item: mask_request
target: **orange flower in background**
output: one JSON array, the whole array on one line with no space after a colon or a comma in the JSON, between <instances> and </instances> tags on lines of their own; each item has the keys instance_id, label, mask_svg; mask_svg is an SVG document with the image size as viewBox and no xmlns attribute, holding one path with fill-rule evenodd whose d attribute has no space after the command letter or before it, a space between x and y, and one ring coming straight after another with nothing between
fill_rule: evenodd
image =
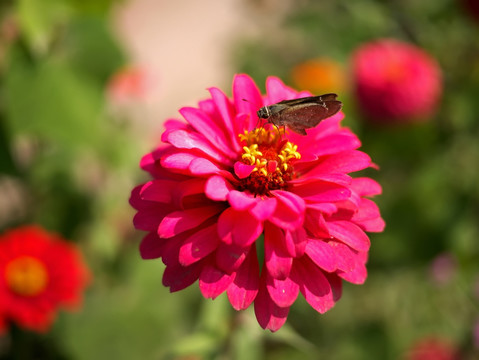
<instances>
[{"instance_id":1,"label":"orange flower in background","mask_svg":"<svg viewBox=\"0 0 479 360\"><path fill-rule=\"evenodd\" d=\"M304 89L316 94L332 92L340 93L345 87L345 77L344 70L338 62L325 58L319 58L306 61L297 65L292 69L291 76L295 87Z\"/></svg>"},{"instance_id":2,"label":"orange flower in background","mask_svg":"<svg viewBox=\"0 0 479 360\"><path fill-rule=\"evenodd\" d=\"M14 322L20 327L39 332L45 332L50 328L60 307L75 309L81 304L83 292L89 280L89 272L76 246L66 241L56 234L49 233L37 226L25 226L8 231L0 236L0 334L8 329L8 322Z\"/></svg>"},{"instance_id":3,"label":"orange flower in background","mask_svg":"<svg viewBox=\"0 0 479 360\"><path fill-rule=\"evenodd\" d=\"M142 67L130 65L122 68L113 74L108 83L107 88L107 94L111 101L116 104L121 104L143 100L145 99L152 85L151 75Z\"/></svg>"}]
</instances>

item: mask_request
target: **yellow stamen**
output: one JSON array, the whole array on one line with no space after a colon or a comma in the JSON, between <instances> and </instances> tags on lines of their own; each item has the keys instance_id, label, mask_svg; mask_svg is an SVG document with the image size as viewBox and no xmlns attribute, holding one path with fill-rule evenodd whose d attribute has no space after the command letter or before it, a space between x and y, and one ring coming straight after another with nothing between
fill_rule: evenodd
<instances>
[{"instance_id":1,"label":"yellow stamen","mask_svg":"<svg viewBox=\"0 0 479 360\"><path fill-rule=\"evenodd\" d=\"M12 291L19 295L26 296L34 296L39 294L46 288L48 281L48 274L44 264L35 258L30 256L21 256L9 262L6 267L5 276L7 284Z\"/></svg>"},{"instance_id":2,"label":"yellow stamen","mask_svg":"<svg viewBox=\"0 0 479 360\"><path fill-rule=\"evenodd\" d=\"M248 189L255 194L264 195L268 195L271 190L282 189L287 186L287 181L292 179L294 175L293 163L302 157L297 150L297 145L283 139L281 132L274 130L269 131L261 128L250 131L246 131L238 136L245 144L241 157L241 161L246 164L255 166L252 172L246 179L242 179L242 183L240 188Z\"/></svg>"}]
</instances>

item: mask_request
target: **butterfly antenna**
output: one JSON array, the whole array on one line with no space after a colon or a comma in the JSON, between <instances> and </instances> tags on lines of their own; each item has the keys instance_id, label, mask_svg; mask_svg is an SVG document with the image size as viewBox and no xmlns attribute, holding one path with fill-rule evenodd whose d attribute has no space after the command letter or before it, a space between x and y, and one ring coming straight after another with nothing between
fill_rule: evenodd
<instances>
[{"instance_id":1,"label":"butterfly antenna","mask_svg":"<svg viewBox=\"0 0 479 360\"><path fill-rule=\"evenodd\" d=\"M264 123L262 123L262 120L259 116L256 123L256 124L254 128L255 129L260 128L258 127L263 128L264 128ZM250 101L244 98L242 98L242 102L243 101L250 103L251 103ZM267 121L266 122L267 124Z\"/></svg>"},{"instance_id":2,"label":"butterfly antenna","mask_svg":"<svg viewBox=\"0 0 479 360\"><path fill-rule=\"evenodd\" d=\"M258 128L259 125L261 121L261 120L258 116L257 124L256 122L255 129ZM251 103L250 101L244 98L242 98L242 102L243 101L250 103Z\"/></svg>"},{"instance_id":3,"label":"butterfly antenna","mask_svg":"<svg viewBox=\"0 0 479 360\"><path fill-rule=\"evenodd\" d=\"M261 119L259 116L256 124L255 127L255 129L259 127L260 125L262 129L263 128L263 124L261 123Z\"/></svg>"}]
</instances>

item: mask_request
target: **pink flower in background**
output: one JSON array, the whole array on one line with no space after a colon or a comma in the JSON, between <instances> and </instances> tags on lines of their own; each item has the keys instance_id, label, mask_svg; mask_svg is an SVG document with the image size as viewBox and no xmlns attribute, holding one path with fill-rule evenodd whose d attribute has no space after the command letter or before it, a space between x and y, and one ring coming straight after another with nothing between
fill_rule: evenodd
<instances>
[{"instance_id":1,"label":"pink flower in background","mask_svg":"<svg viewBox=\"0 0 479 360\"><path fill-rule=\"evenodd\" d=\"M473 329L473 334L472 332L473 340L473 344L476 349L479 349L479 319L477 319Z\"/></svg>"},{"instance_id":2,"label":"pink flower in background","mask_svg":"<svg viewBox=\"0 0 479 360\"><path fill-rule=\"evenodd\" d=\"M370 241L365 231L379 232L384 229L384 223L374 202L366 197L381 193L381 187L374 180L364 177L353 178L348 174L374 165L368 155L359 151L360 141L349 129L341 127L342 113L322 121L305 136L274 128L267 124L257 128L258 119L256 112L261 106L309 95L289 89L277 78L271 77L266 81L267 94L263 96L251 78L245 75L236 75L233 84L233 98L229 98L218 88L209 88L210 98L199 103L198 107L186 107L179 110L185 121L172 119L166 122L161 145L141 159L141 167L152 175L152 180L135 188L132 192L130 202L137 211L134 221L136 228L148 232L139 248L144 259L161 258L166 266L162 283L173 291L182 290L197 281L204 297L213 299L225 291L234 310L242 310L254 303L256 317L261 327L276 331L285 323L290 308L300 292L313 308L322 314L330 309L341 296L342 279L360 285L367 277L366 264Z\"/></svg>"},{"instance_id":3,"label":"pink flower in background","mask_svg":"<svg viewBox=\"0 0 479 360\"><path fill-rule=\"evenodd\" d=\"M433 115L438 105L442 91L442 78L441 71L436 61L421 49L413 45L392 39L383 39L361 45L355 52L352 59L353 73L356 89L356 93L358 104L363 113L372 121L383 123L392 122L408 122L426 120Z\"/></svg>"},{"instance_id":4,"label":"pink flower in background","mask_svg":"<svg viewBox=\"0 0 479 360\"><path fill-rule=\"evenodd\" d=\"M448 341L438 338L432 337L422 339L413 345L413 346L409 351L405 359L408 360L459 360L460 358L458 350L455 346Z\"/></svg>"},{"instance_id":5,"label":"pink flower in background","mask_svg":"<svg viewBox=\"0 0 479 360\"><path fill-rule=\"evenodd\" d=\"M435 284L440 285L444 285L450 282L454 276L457 270L457 263L455 258L452 254L448 253L444 253L437 256L432 262L429 269L431 278Z\"/></svg>"},{"instance_id":6,"label":"pink flower in background","mask_svg":"<svg viewBox=\"0 0 479 360\"><path fill-rule=\"evenodd\" d=\"M476 275L473 285L473 294L475 297L475 298L479 300L479 276Z\"/></svg>"}]
</instances>

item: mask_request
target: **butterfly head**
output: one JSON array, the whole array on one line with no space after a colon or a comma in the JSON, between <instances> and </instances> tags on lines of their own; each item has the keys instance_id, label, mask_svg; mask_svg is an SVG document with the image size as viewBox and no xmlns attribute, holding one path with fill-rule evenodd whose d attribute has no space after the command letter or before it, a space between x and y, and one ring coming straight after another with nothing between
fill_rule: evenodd
<instances>
[{"instance_id":1,"label":"butterfly head","mask_svg":"<svg viewBox=\"0 0 479 360\"><path fill-rule=\"evenodd\" d=\"M260 108L257 112L257 114L258 118L267 119L271 116L271 112L268 106L267 106Z\"/></svg>"}]
</instances>

